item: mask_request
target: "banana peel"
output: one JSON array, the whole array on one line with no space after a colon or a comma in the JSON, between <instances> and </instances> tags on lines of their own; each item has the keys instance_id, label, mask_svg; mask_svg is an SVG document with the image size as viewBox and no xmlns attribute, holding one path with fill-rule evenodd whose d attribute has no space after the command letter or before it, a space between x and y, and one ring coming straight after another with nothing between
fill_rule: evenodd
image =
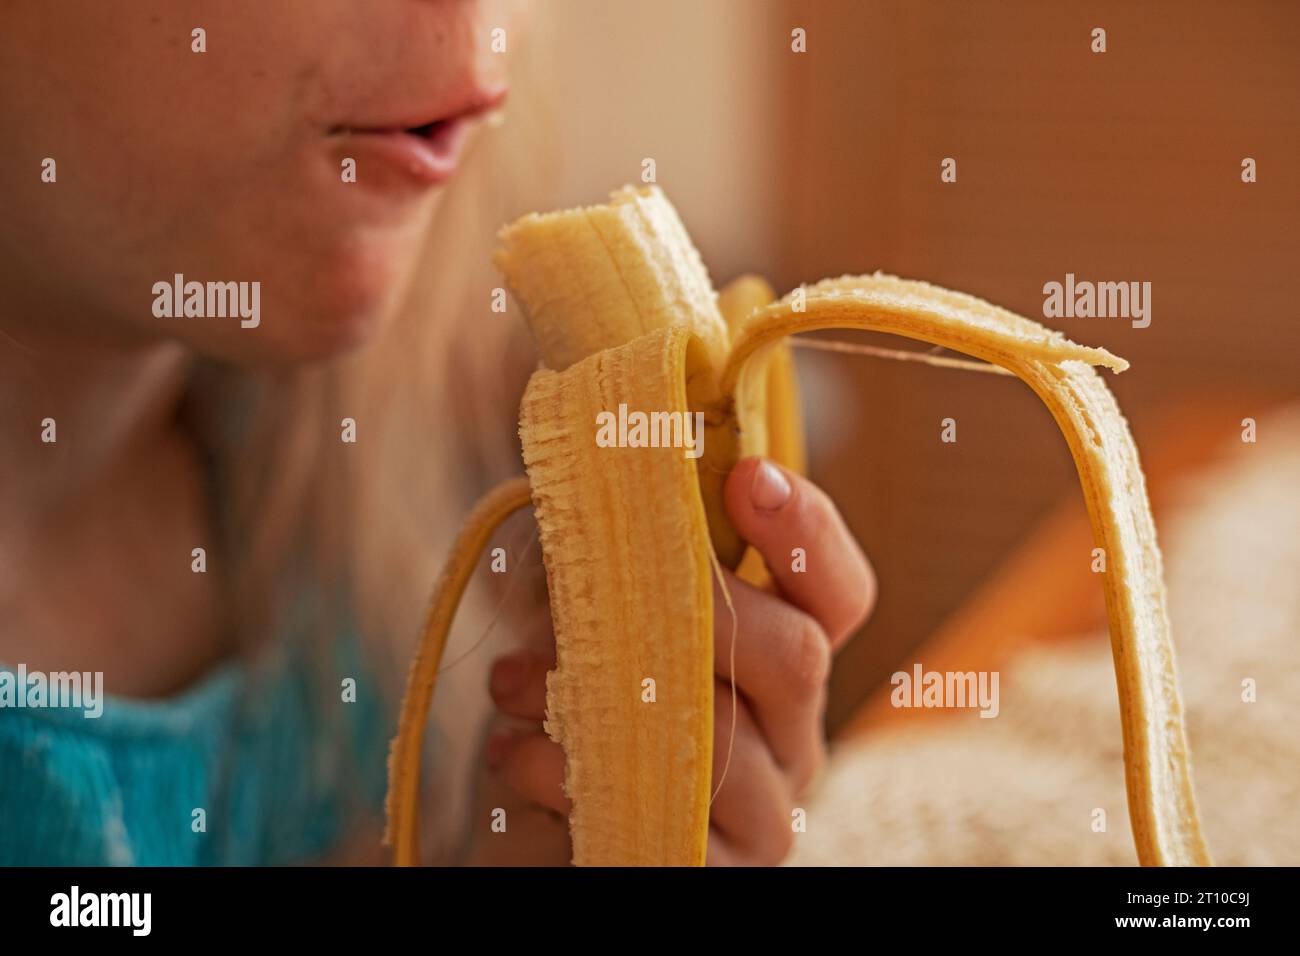
<instances>
[{"instance_id":1,"label":"banana peel","mask_svg":"<svg viewBox=\"0 0 1300 956\"><path fill-rule=\"evenodd\" d=\"M760 557L747 550L726 519L721 490L730 468L744 455L767 455L802 472L804 457L795 372L786 337L833 327L888 332L966 353L1021 377L1047 406L1071 449L1097 542L1109 558L1103 576L1121 715L1130 821L1141 864L1202 865L1210 863L1195 805L1158 548L1137 452L1124 419L1094 365L1122 372L1128 363L1105 350L1078 345L1042 325L962 293L888 275L848 276L800 288L777 302L763 280L745 276L718 295L677 213L657 187L616 191L605 205L525 217L503 230L496 261L531 327L544 364L526 386L519 428L527 476L495 490L471 516L437 588L390 760L390 837L398 864L415 862L419 743L439 658L468 569L499 521L531 500L540 532L557 643L557 669L548 676L547 732L565 748L574 862L581 865L700 865L706 860L713 731L713 556L755 584L767 579ZM677 447L601 447L593 438L597 417L621 407L704 418L704 452L693 462Z\"/></svg>"}]
</instances>

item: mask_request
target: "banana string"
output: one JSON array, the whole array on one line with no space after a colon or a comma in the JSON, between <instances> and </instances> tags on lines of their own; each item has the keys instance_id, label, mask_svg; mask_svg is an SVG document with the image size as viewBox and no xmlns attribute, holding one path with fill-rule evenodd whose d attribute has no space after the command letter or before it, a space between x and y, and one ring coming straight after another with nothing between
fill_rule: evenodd
<instances>
[{"instance_id":1,"label":"banana string","mask_svg":"<svg viewBox=\"0 0 1300 956\"><path fill-rule=\"evenodd\" d=\"M500 598L492 616L481 635L461 654L448 663L439 667L436 673L440 675L472 656L477 649L490 637L509 603L518 581L523 575L513 574ZM508 562L519 562L530 553L538 538L538 529L535 524L527 542L512 556L508 555Z\"/></svg>"},{"instance_id":2,"label":"banana string","mask_svg":"<svg viewBox=\"0 0 1300 956\"><path fill-rule=\"evenodd\" d=\"M709 554L712 568L731 618L732 626L729 660L730 690L731 698L731 716L727 752L721 775L710 799L709 806L713 804L726 778L732 760L738 716L738 697L735 673L735 654L738 635L738 617L731 594L726 582L724 573L714 549L710 543Z\"/></svg>"},{"instance_id":3,"label":"banana string","mask_svg":"<svg viewBox=\"0 0 1300 956\"><path fill-rule=\"evenodd\" d=\"M856 354L901 361L909 361L933 366L1014 377L1014 373L1000 366L989 363L951 358L934 354L934 350L923 352L889 349L855 343L849 343L831 340L791 337L789 341L791 345L798 348L846 354Z\"/></svg>"}]
</instances>

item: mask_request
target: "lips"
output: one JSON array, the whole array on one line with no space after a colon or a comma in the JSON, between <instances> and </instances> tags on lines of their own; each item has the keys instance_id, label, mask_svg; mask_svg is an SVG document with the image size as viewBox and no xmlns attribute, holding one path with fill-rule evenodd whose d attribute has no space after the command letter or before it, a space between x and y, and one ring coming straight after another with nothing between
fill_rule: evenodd
<instances>
[{"instance_id":1,"label":"lips","mask_svg":"<svg viewBox=\"0 0 1300 956\"><path fill-rule=\"evenodd\" d=\"M343 137L349 150L358 152L358 180L365 178L365 160L377 161L398 168L420 185L439 185L449 180L455 173L469 132L478 121L498 108L506 97L506 88L500 87L491 89L473 88L448 110L405 113L407 118L390 123L343 125L334 128L330 133Z\"/></svg>"}]
</instances>

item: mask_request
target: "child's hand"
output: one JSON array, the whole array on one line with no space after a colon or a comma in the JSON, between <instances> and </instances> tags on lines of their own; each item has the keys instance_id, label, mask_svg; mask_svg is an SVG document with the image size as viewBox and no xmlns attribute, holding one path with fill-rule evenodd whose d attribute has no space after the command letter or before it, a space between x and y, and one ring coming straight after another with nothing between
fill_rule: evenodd
<instances>
[{"instance_id":1,"label":"child's hand","mask_svg":"<svg viewBox=\"0 0 1300 956\"><path fill-rule=\"evenodd\" d=\"M777 595L759 590L726 573L738 620L735 662L738 709L733 752L726 780L711 807L708 864L778 864L790 850L793 839L791 812L825 760L822 720L832 653L867 617L874 603L875 581L871 567L828 497L809 482L760 459L746 459L734 468L724 489L728 515L739 534L763 556L777 586ZM524 798L565 814L570 805L562 790L564 754L539 727L532 732L495 734L488 742L486 761L499 778ZM545 708L545 675L554 662L522 651L497 660L491 675L491 695L502 714L541 722ZM731 616L715 584L715 628L714 787L726 761L731 728ZM806 571L792 571L794 548L806 554Z\"/></svg>"}]
</instances>

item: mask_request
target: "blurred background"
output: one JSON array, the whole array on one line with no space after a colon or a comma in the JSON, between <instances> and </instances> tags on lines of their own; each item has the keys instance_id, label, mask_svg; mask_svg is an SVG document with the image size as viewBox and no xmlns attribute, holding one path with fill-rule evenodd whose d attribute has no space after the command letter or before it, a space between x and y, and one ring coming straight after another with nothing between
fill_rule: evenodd
<instances>
[{"instance_id":1,"label":"blurred background","mask_svg":"<svg viewBox=\"0 0 1300 956\"><path fill-rule=\"evenodd\" d=\"M1144 451L1178 438L1170 427L1231 438L1244 418L1299 392L1300 321L1295 296L1300 208L1300 8L1286 4L883 3L860 0L682 0L643 5L561 0L538 8L550 44L548 97L559 155L555 204L599 202L607 190L639 178L643 158L654 158L659 182L677 206L719 285L748 270L767 276L779 291L825 276L881 270L969 292L1041 320L1044 282L1078 279L1151 281L1153 322L1143 330L1117 319L1049 320L1076 341L1104 346L1134 363L1130 373L1109 379ZM939 626L1055 507L1078 497L1073 468L1053 421L1026 388L1013 381L872 359L802 353L814 476L829 489L870 551L884 584L876 616L838 663L829 722L837 729L893 666ZM940 443L938 422L947 415L959 418L959 442ZM957 159L957 182L939 181L944 157ZM1241 182L1242 158L1257 160L1258 182ZM1107 30L1107 52L1091 53L1091 30ZM791 53L791 30L806 30L807 53Z\"/></svg>"},{"instance_id":2,"label":"blurred background","mask_svg":"<svg viewBox=\"0 0 1300 956\"><path fill-rule=\"evenodd\" d=\"M1123 319L1046 319L1076 341L1105 347L1133 362L1127 374L1108 377L1141 448L1172 577L1171 601L1202 791L1229 770L1215 754L1265 725L1220 726L1240 711L1241 678L1296 669L1295 541L1300 522L1292 479L1300 435L1286 406L1300 395L1296 225L1300 220L1300 6L1284 3L886 3L863 0L660 0L652 4L559 0L538 6L544 48L536 63L555 166L517 211L600 201L610 189L639 179L644 158L654 158L658 181L681 212L718 286L747 271L767 275L779 292L825 276L881 270L966 291L1041 321L1046 281L1150 281L1152 324L1139 330ZM839 742L880 740L885 727L962 718L890 709L882 698L890 674L920 659L929 668L999 668L1043 650L1102 662L1098 684L1080 675L1080 709L1101 715L1108 797L1085 795L1080 811L1115 800L1114 840L1098 859L1129 862L1115 702L1100 587L1088 567L1092 543L1068 450L1046 410L1018 381L872 358L799 351L811 447L811 474L836 500L875 564L881 584L877 612L837 661L827 723ZM1293 815L1276 806L1287 832L1253 830L1259 853L1220 862L1270 862L1279 852L1300 863ZM1295 733L1284 752L1233 773L1287 778L1267 799L1296 796ZM1040 709L1004 702L1005 723L1070 720L1068 679ZM1000 862L995 839L973 857L897 853L888 861ZM1223 586L1213 628L1193 618L1192 598ZM1237 671L1208 655L1225 646L1253 647ZM1203 565L1170 550L1184 540L1201 540ZM938 440L943 417L959 420L957 444ZM1243 418L1261 422L1256 445L1241 442ZM957 160L957 182L940 182L943 158ZM806 53L791 52L791 30L805 30ZM1257 182L1242 182L1244 158L1256 160ZM1093 29L1106 30L1106 52L1093 53ZM1001 773L995 755L970 774ZM1061 803L1061 787L1049 787L1044 806ZM1094 674L1078 659L1061 673ZM1212 480L1218 497L1190 494ZM1218 679L1187 676L1203 663ZM1269 584L1246 597L1244 579Z\"/></svg>"}]
</instances>

